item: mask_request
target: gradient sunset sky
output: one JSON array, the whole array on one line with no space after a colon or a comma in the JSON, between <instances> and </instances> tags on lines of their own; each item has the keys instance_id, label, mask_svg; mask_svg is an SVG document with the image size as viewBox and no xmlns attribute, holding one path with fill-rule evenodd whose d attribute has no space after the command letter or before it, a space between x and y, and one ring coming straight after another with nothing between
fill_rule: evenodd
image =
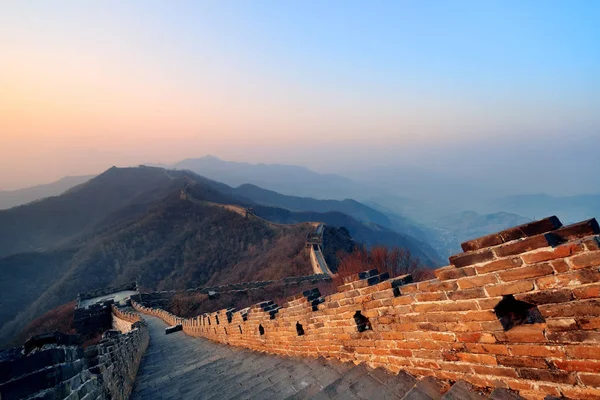
<instances>
[{"instance_id":1,"label":"gradient sunset sky","mask_svg":"<svg viewBox=\"0 0 600 400\"><path fill-rule=\"evenodd\" d=\"M600 129L600 1L340 1L20 1L2 1L0 8L0 190L56 180L62 176L98 173L112 166L156 162L168 163L209 154L236 161L301 164L322 172L342 172L350 166L373 167L403 163L427 166L425 155L452 149L486 148L502 142L504 151L517 144L544 152L533 144L545 142L599 144Z\"/></svg>"}]
</instances>

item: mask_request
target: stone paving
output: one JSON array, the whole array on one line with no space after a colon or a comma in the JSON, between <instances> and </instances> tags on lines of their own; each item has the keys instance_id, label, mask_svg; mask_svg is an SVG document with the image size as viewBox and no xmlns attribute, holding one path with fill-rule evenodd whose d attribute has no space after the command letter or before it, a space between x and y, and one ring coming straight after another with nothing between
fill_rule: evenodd
<instances>
[{"instance_id":1,"label":"stone paving","mask_svg":"<svg viewBox=\"0 0 600 400\"><path fill-rule=\"evenodd\" d=\"M180 331L166 336L165 331L166 324L158 318L145 315L150 333L150 344L142 361L131 397L132 400L151 399L163 400L172 399L387 399L429 400L434 399L487 399L463 381L451 387L431 378L418 379L403 372L397 375L389 374L381 369L371 370L362 365L357 366L332 360L284 357L256 352L220 344L201 338L193 338ZM489 399L513 399L512 394L495 391Z\"/></svg>"}]
</instances>

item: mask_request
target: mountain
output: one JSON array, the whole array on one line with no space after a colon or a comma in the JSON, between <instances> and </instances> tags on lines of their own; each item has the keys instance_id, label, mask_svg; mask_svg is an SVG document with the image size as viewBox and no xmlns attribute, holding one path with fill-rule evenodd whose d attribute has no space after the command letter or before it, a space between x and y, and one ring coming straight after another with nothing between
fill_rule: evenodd
<instances>
[{"instance_id":1,"label":"mountain","mask_svg":"<svg viewBox=\"0 0 600 400\"><path fill-rule=\"evenodd\" d=\"M532 219L543 217L549 215L557 215L560 219L566 223L571 223L595 217L600 214L600 195L596 194L559 197L551 196L544 194L538 194L534 195L529 195L511 196L492 200L483 204L484 209L495 208L522 215Z\"/></svg>"},{"instance_id":2,"label":"mountain","mask_svg":"<svg viewBox=\"0 0 600 400\"><path fill-rule=\"evenodd\" d=\"M294 212L280 208L261 206L255 206L253 210L259 216L268 220L284 224L290 224L308 221L313 221L318 220L332 226L347 228L355 242L363 244L369 247L376 245L381 245L393 247L399 247L410 250L411 254L420 260L424 265L432 267L441 265L443 261L436 251L428 244L412 237L392 230L373 223L368 223L360 222L345 214L333 211L324 213L308 212Z\"/></svg>"},{"instance_id":3,"label":"mountain","mask_svg":"<svg viewBox=\"0 0 600 400\"><path fill-rule=\"evenodd\" d=\"M50 245L70 239L93 227L114 212L132 204L137 204L138 208L144 204L150 204L173 190L180 189L186 184L183 180L171 179L163 169L147 167L118 169L113 167L99 176L69 190L60 196L52 197L22 206L0 211L0 257L23 252L41 250Z\"/></svg>"},{"instance_id":4,"label":"mountain","mask_svg":"<svg viewBox=\"0 0 600 400\"><path fill-rule=\"evenodd\" d=\"M48 197L57 196L70 189L89 180L94 176L74 176L72 177L65 177L55 182L35 186L17 190L7 191L0 191L0 210L6 209L39 200Z\"/></svg>"},{"instance_id":5,"label":"mountain","mask_svg":"<svg viewBox=\"0 0 600 400\"><path fill-rule=\"evenodd\" d=\"M380 210L351 199L339 200L320 200L311 198L285 195L249 184L245 184L235 188L228 188L218 187L222 191L226 191L241 200L269 207L281 208L286 210L301 213L289 219L303 221L307 219L305 212L312 213L324 213L322 221L337 226L346 226L350 231L355 239L368 245L379 244L404 247L412 250L427 265L440 265L444 263L432 243L440 242L437 231L420 225L411 220L384 209ZM337 212L353 218L349 219L331 218ZM273 216L274 220L280 220L278 216Z\"/></svg>"},{"instance_id":6,"label":"mountain","mask_svg":"<svg viewBox=\"0 0 600 400\"><path fill-rule=\"evenodd\" d=\"M321 174L304 167L299 166L275 164L255 164L225 161L213 156L208 155L200 158L184 160L170 166L172 168L189 170L206 177L234 187L248 183L275 191L284 194L296 196L306 196L321 199L325 198L342 199L355 196L360 193L360 188L350 179L334 174Z\"/></svg>"},{"instance_id":7,"label":"mountain","mask_svg":"<svg viewBox=\"0 0 600 400\"><path fill-rule=\"evenodd\" d=\"M257 218L248 218L220 205L235 202L231 198L195 180L193 175L154 168L114 168L56 198L51 198L15 209L0 212L0 220L14 219L22 224L14 224L16 240L11 243L29 249L24 239L31 232L36 233L36 250L19 252L0 259L0 289L4 295L0 299L0 338L6 340L26 323L47 310L74 298L78 292L134 280L144 287L152 290L181 289L203 285L256 280L280 279L286 276L311 274L312 270L304 249L307 234L315 229L313 225L278 226ZM10 242L11 232L3 229L0 243ZM194 200L181 194L188 185Z\"/></svg>"},{"instance_id":8,"label":"mountain","mask_svg":"<svg viewBox=\"0 0 600 400\"><path fill-rule=\"evenodd\" d=\"M340 212L348 215L361 222L370 222L384 226L390 227L392 223L390 219L382 213L372 208L352 199L337 200L319 200L314 198L285 195L250 184L243 184L236 188L232 189L231 193L240 197L250 199L257 204L277 207L286 209L292 211L309 211L321 213L326 213L332 211Z\"/></svg>"},{"instance_id":9,"label":"mountain","mask_svg":"<svg viewBox=\"0 0 600 400\"><path fill-rule=\"evenodd\" d=\"M293 211L258 204L250 197L263 192L257 188L237 190L229 186L197 175L188 171L170 171L155 167L114 168L57 196L0 212L0 289L4 295L0 299L0 341L9 338L27 323L47 310L71 300L81 291L136 280L145 288L154 290L183 289L208 284L220 284L241 281L279 279L287 276L313 273L303 247L307 234L314 230L314 225L302 223L320 221L332 226L346 227L349 231L333 229L341 238L331 238L330 243L338 243L347 250L348 232L357 241L369 245L382 244L405 247L429 265L438 265L439 258L433 249L422 242L369 221L363 222L340 212ZM340 203L347 206L349 211L370 215L373 211L365 206L350 201ZM276 193L268 193L281 201L287 200ZM328 249L330 258L336 254L337 249ZM255 212L248 214L244 207L251 207Z\"/></svg>"}]
</instances>

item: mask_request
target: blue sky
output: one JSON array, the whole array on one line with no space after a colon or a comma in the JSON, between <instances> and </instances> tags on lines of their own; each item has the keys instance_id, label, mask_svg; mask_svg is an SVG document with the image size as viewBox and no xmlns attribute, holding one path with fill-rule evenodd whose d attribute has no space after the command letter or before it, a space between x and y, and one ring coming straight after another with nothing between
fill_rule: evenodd
<instances>
[{"instance_id":1,"label":"blue sky","mask_svg":"<svg viewBox=\"0 0 600 400\"><path fill-rule=\"evenodd\" d=\"M71 1L12 2L0 4L0 40L3 44L5 62L0 65L0 108L7 117L0 124L4 145L0 147L0 167L22 170L22 175L0 180L0 188L52 179L66 174L91 173L112 165L154 161L169 162L210 153L229 160L300 163L319 170L340 172L351 162L370 167L408 161L419 165L423 149L443 154L445 149L466 146L484 148L500 141L504 149L514 143L533 144L541 140L584 139L600 135L600 2L590 1L177 1L85 2Z\"/></svg>"}]
</instances>

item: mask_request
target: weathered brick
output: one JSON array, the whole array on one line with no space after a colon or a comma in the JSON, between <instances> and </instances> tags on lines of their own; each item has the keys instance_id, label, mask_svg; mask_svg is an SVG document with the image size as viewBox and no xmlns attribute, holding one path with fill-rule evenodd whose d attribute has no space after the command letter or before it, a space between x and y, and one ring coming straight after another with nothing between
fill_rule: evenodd
<instances>
[{"instance_id":1,"label":"weathered brick","mask_svg":"<svg viewBox=\"0 0 600 400\"><path fill-rule=\"evenodd\" d=\"M437 313L431 312L426 315L426 320L429 322L455 322L459 320L459 318L458 314L454 313Z\"/></svg>"},{"instance_id":2,"label":"weathered brick","mask_svg":"<svg viewBox=\"0 0 600 400\"><path fill-rule=\"evenodd\" d=\"M600 399L600 389L588 387L585 388L577 386L578 387L562 387L561 389L562 393L565 397L569 399L586 400L596 400Z\"/></svg>"},{"instance_id":3,"label":"weathered brick","mask_svg":"<svg viewBox=\"0 0 600 400\"><path fill-rule=\"evenodd\" d=\"M493 365L497 365L496 356L488 354L476 354L462 353L458 353L457 356L459 360L465 362L482 364Z\"/></svg>"},{"instance_id":4,"label":"weathered brick","mask_svg":"<svg viewBox=\"0 0 600 400\"><path fill-rule=\"evenodd\" d=\"M475 267L477 274L484 274L492 272L514 268L521 266L524 263L520 257L512 257L510 258L506 258L491 262Z\"/></svg>"},{"instance_id":5,"label":"weathered brick","mask_svg":"<svg viewBox=\"0 0 600 400\"><path fill-rule=\"evenodd\" d=\"M466 348L469 352L474 353L492 354L499 355L508 355L508 347L504 344L497 344L475 343L466 343Z\"/></svg>"},{"instance_id":6,"label":"weathered brick","mask_svg":"<svg viewBox=\"0 0 600 400\"><path fill-rule=\"evenodd\" d=\"M600 251L595 251L591 252L577 255L570 258L570 261L573 269L579 269L588 267L592 267L600 266Z\"/></svg>"},{"instance_id":7,"label":"weathered brick","mask_svg":"<svg viewBox=\"0 0 600 400\"><path fill-rule=\"evenodd\" d=\"M493 321L497 320L495 313L491 310L484 310L482 311L478 310L476 311L469 311L461 315L461 319L465 321Z\"/></svg>"},{"instance_id":8,"label":"weathered brick","mask_svg":"<svg viewBox=\"0 0 600 400\"><path fill-rule=\"evenodd\" d=\"M548 275L552 275L554 272L554 270L550 264L546 263L542 263L513 269L506 271L499 272L498 275L501 280L505 282L509 282L519 280L536 277Z\"/></svg>"},{"instance_id":9,"label":"weathered brick","mask_svg":"<svg viewBox=\"0 0 600 400\"><path fill-rule=\"evenodd\" d=\"M552 216L538 221L534 221L523 225L507 229L497 233L488 235L462 243L461 246L464 251L471 251L497 245L521 238L540 234L552 231L563 226L556 216Z\"/></svg>"},{"instance_id":10,"label":"weathered brick","mask_svg":"<svg viewBox=\"0 0 600 400\"><path fill-rule=\"evenodd\" d=\"M585 317L583 318L577 318L577 323L580 328L584 330L600 329L600 317Z\"/></svg>"},{"instance_id":11,"label":"weathered brick","mask_svg":"<svg viewBox=\"0 0 600 400\"><path fill-rule=\"evenodd\" d=\"M453 265L458 268L464 267L484 262L493 260L495 257L493 252L489 249L487 249L480 251L463 253L459 254L449 257L449 262Z\"/></svg>"},{"instance_id":12,"label":"weathered brick","mask_svg":"<svg viewBox=\"0 0 600 400\"><path fill-rule=\"evenodd\" d=\"M447 295L450 300L466 300L470 299L483 298L487 296L482 288L471 288L473 289L459 290L452 292L448 292Z\"/></svg>"},{"instance_id":13,"label":"weathered brick","mask_svg":"<svg viewBox=\"0 0 600 400\"><path fill-rule=\"evenodd\" d=\"M435 311L441 311L442 309L442 305L438 303L425 303L421 304L414 304L412 309L416 312L421 313L425 313Z\"/></svg>"},{"instance_id":14,"label":"weathered brick","mask_svg":"<svg viewBox=\"0 0 600 400\"><path fill-rule=\"evenodd\" d=\"M498 303L503 299L501 296L497 296L499 297L495 297L483 299L478 299L477 302L481 310L491 309L495 308Z\"/></svg>"},{"instance_id":15,"label":"weathered brick","mask_svg":"<svg viewBox=\"0 0 600 400\"><path fill-rule=\"evenodd\" d=\"M567 371L590 372L596 372L600 371L600 361L596 360L552 360L552 362L556 368Z\"/></svg>"},{"instance_id":16,"label":"weathered brick","mask_svg":"<svg viewBox=\"0 0 600 400\"><path fill-rule=\"evenodd\" d=\"M507 331L505 333L507 339L512 342L527 343L539 343L546 342L546 339L544 335L544 324L527 324L525 325L521 325L514 327Z\"/></svg>"},{"instance_id":17,"label":"weathered brick","mask_svg":"<svg viewBox=\"0 0 600 400\"><path fill-rule=\"evenodd\" d=\"M469 267L457 268L453 266L449 266L441 270L434 271L434 273L438 279L442 281L456 279L464 277L471 276L475 275L475 270L473 267Z\"/></svg>"},{"instance_id":18,"label":"weathered brick","mask_svg":"<svg viewBox=\"0 0 600 400\"><path fill-rule=\"evenodd\" d=\"M568 384L572 385L576 383L576 374L565 371L554 370L540 369L525 368L521 368L517 370L519 376L523 379L536 380Z\"/></svg>"},{"instance_id":19,"label":"weathered brick","mask_svg":"<svg viewBox=\"0 0 600 400\"><path fill-rule=\"evenodd\" d=\"M545 250L524 254L521 256L524 261L529 264L537 263L568 257L572 255L577 254L583 251L585 247L580 243L569 243L557 247L550 250Z\"/></svg>"},{"instance_id":20,"label":"weathered brick","mask_svg":"<svg viewBox=\"0 0 600 400\"><path fill-rule=\"evenodd\" d=\"M475 343L479 342L479 341L483 334L480 332L464 332L462 333L458 333L457 336L457 340L461 342L468 342Z\"/></svg>"},{"instance_id":21,"label":"weathered brick","mask_svg":"<svg viewBox=\"0 0 600 400\"><path fill-rule=\"evenodd\" d=\"M433 340L452 342L456 341L456 336L454 333L442 332L431 332L430 335Z\"/></svg>"},{"instance_id":22,"label":"weathered brick","mask_svg":"<svg viewBox=\"0 0 600 400\"><path fill-rule=\"evenodd\" d=\"M553 290L545 290L519 294L515 295L515 299L536 305L546 304L551 303L559 303L571 301L574 298L572 290L568 289L555 289Z\"/></svg>"},{"instance_id":23,"label":"weathered brick","mask_svg":"<svg viewBox=\"0 0 600 400\"><path fill-rule=\"evenodd\" d=\"M572 291L575 297L579 299L583 299L596 298L600 297L600 283L595 283L597 284L593 284L581 287L575 288Z\"/></svg>"},{"instance_id":24,"label":"weathered brick","mask_svg":"<svg viewBox=\"0 0 600 400\"><path fill-rule=\"evenodd\" d=\"M516 241L511 242L501 246L494 248L494 252L497 257L506 257L520 254L541 248L549 246L549 243L544 235L538 235Z\"/></svg>"},{"instance_id":25,"label":"weathered brick","mask_svg":"<svg viewBox=\"0 0 600 400\"><path fill-rule=\"evenodd\" d=\"M560 273L563 273L570 270L570 267L567 262L563 259L558 259L550 262L550 264L554 269L556 274Z\"/></svg>"},{"instance_id":26,"label":"weathered brick","mask_svg":"<svg viewBox=\"0 0 600 400\"><path fill-rule=\"evenodd\" d=\"M457 289L457 285L455 281L443 281L441 282L437 280L431 280L427 281L421 282L417 284L417 289L421 291L433 292L444 291L451 291Z\"/></svg>"},{"instance_id":27,"label":"weathered brick","mask_svg":"<svg viewBox=\"0 0 600 400\"><path fill-rule=\"evenodd\" d=\"M476 287L481 287L489 284L493 284L498 283L498 279L496 275L488 274L489 275L477 276L462 278L457 280L458 287L461 289L468 289Z\"/></svg>"},{"instance_id":28,"label":"weathered brick","mask_svg":"<svg viewBox=\"0 0 600 400\"><path fill-rule=\"evenodd\" d=\"M541 289L546 289L568 287L573 287L581 285L600 281L600 271L596 268L587 268L558 275L537 278L536 281L537 286Z\"/></svg>"},{"instance_id":29,"label":"weathered brick","mask_svg":"<svg viewBox=\"0 0 600 400\"><path fill-rule=\"evenodd\" d=\"M452 312L461 311L478 310L478 305L477 301L473 300L468 300L466 301L461 301L445 302L440 304L440 311Z\"/></svg>"},{"instance_id":30,"label":"weathered brick","mask_svg":"<svg viewBox=\"0 0 600 400\"><path fill-rule=\"evenodd\" d=\"M600 375L599 371L593 371L598 373L579 373L578 375L580 380L584 385L594 387L600 388Z\"/></svg>"},{"instance_id":31,"label":"weathered brick","mask_svg":"<svg viewBox=\"0 0 600 400\"><path fill-rule=\"evenodd\" d=\"M600 236L596 236L591 238L587 238L583 240L583 243L587 249L588 250L592 251L596 250L600 250Z\"/></svg>"},{"instance_id":32,"label":"weathered brick","mask_svg":"<svg viewBox=\"0 0 600 400\"><path fill-rule=\"evenodd\" d=\"M496 367L484 365L475 365L471 367L476 374L485 375L489 375L503 377L514 378L518 378L517 372L512 368Z\"/></svg>"},{"instance_id":33,"label":"weathered brick","mask_svg":"<svg viewBox=\"0 0 600 400\"><path fill-rule=\"evenodd\" d=\"M529 281L518 281L520 282L515 282L498 285L487 286L485 289L490 297L521 293L533 290L534 288L533 283Z\"/></svg>"},{"instance_id":34,"label":"weathered brick","mask_svg":"<svg viewBox=\"0 0 600 400\"><path fill-rule=\"evenodd\" d=\"M536 357L524 357L508 356L498 355L497 360L498 364L503 366L523 368L533 368L546 369L550 367L544 358Z\"/></svg>"},{"instance_id":35,"label":"weathered brick","mask_svg":"<svg viewBox=\"0 0 600 400\"><path fill-rule=\"evenodd\" d=\"M410 283L412 284L407 284L401 287L401 290L402 294L414 293L418 291L417 288L417 283Z\"/></svg>"},{"instance_id":36,"label":"weathered brick","mask_svg":"<svg viewBox=\"0 0 600 400\"><path fill-rule=\"evenodd\" d=\"M546 336L549 342L563 343L600 343L600 332L583 330L578 330L574 331L567 331L547 332Z\"/></svg>"},{"instance_id":37,"label":"weathered brick","mask_svg":"<svg viewBox=\"0 0 600 400\"><path fill-rule=\"evenodd\" d=\"M400 305L404 305L413 303L415 300L413 296L411 295L405 295L398 297L394 298L392 304L395 306Z\"/></svg>"},{"instance_id":38,"label":"weathered brick","mask_svg":"<svg viewBox=\"0 0 600 400\"><path fill-rule=\"evenodd\" d=\"M579 359L591 359L600 360L600 346L594 346L572 345L566 345L565 348L566 353L569 357Z\"/></svg>"},{"instance_id":39,"label":"weathered brick","mask_svg":"<svg viewBox=\"0 0 600 400\"><path fill-rule=\"evenodd\" d=\"M600 316L600 300L596 299L588 300L573 301L568 303L539 305L539 310L545 318L556 318L590 316Z\"/></svg>"},{"instance_id":40,"label":"weathered brick","mask_svg":"<svg viewBox=\"0 0 600 400\"><path fill-rule=\"evenodd\" d=\"M600 227L595 219L591 219L565 226L556 230L551 233L554 236L558 238L562 241L568 241L593 235L600 233Z\"/></svg>"},{"instance_id":41,"label":"weathered brick","mask_svg":"<svg viewBox=\"0 0 600 400\"><path fill-rule=\"evenodd\" d=\"M550 319L546 319L546 323L548 330L553 331L559 331L576 330L578 326L577 321L572 318L559 318L557 319L554 318Z\"/></svg>"},{"instance_id":42,"label":"weathered brick","mask_svg":"<svg viewBox=\"0 0 600 400\"><path fill-rule=\"evenodd\" d=\"M386 290L378 292L372 294L373 299L376 300L387 298L391 298L394 297L394 294L392 290L388 289L389 290Z\"/></svg>"},{"instance_id":43,"label":"weathered brick","mask_svg":"<svg viewBox=\"0 0 600 400\"><path fill-rule=\"evenodd\" d=\"M448 299L445 293L443 292L431 292L429 293L418 293L414 295L416 300L420 302L440 301Z\"/></svg>"},{"instance_id":44,"label":"weathered brick","mask_svg":"<svg viewBox=\"0 0 600 400\"><path fill-rule=\"evenodd\" d=\"M563 348L558 346L536 345L532 344L522 345L516 344L512 344L508 347L511 354L517 356L545 357L565 357L565 352Z\"/></svg>"},{"instance_id":45,"label":"weathered brick","mask_svg":"<svg viewBox=\"0 0 600 400\"><path fill-rule=\"evenodd\" d=\"M537 221L530 222L513 228L510 228L502 232L509 231L513 229L517 229L524 233L527 236L531 236L544 233L558 229L562 227L562 224L559 219L555 216L551 216Z\"/></svg>"},{"instance_id":46,"label":"weathered brick","mask_svg":"<svg viewBox=\"0 0 600 400\"><path fill-rule=\"evenodd\" d=\"M499 233L496 233L488 235L482 237L465 242L461 244L461 248L462 248L464 252L474 251L504 243Z\"/></svg>"},{"instance_id":47,"label":"weathered brick","mask_svg":"<svg viewBox=\"0 0 600 400\"><path fill-rule=\"evenodd\" d=\"M345 292L349 291L353 289L352 285L349 283L343 285L339 286L338 285L337 291L340 292Z\"/></svg>"}]
</instances>

